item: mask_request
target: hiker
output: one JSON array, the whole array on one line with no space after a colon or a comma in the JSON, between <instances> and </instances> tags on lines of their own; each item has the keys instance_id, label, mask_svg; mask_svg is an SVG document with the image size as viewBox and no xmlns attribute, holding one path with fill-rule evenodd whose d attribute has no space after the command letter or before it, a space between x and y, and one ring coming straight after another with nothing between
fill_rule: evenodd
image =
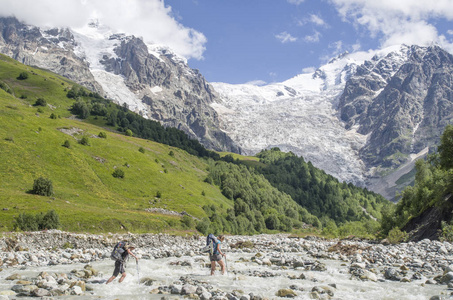
<instances>
[{"instance_id":1,"label":"hiker","mask_svg":"<svg viewBox=\"0 0 453 300\"><path fill-rule=\"evenodd\" d=\"M226 256L220 249L220 243L224 241L224 237L223 235L219 235L216 242L214 243L213 247L213 252L210 256L211 266L211 275L214 275L216 265L216 261L220 266L222 275L226 274L225 273L225 264L223 260L222 261L222 257L226 257Z\"/></svg>"},{"instance_id":2,"label":"hiker","mask_svg":"<svg viewBox=\"0 0 453 300\"><path fill-rule=\"evenodd\" d=\"M126 275L125 268L125 264L129 254L135 258L137 263L138 263L138 258L131 252L136 248L124 242L119 242L115 247L111 257L115 259L115 268L113 274L108 280L106 283L107 284L114 280L120 273L122 274L121 278L119 280L120 283L125 279Z\"/></svg>"}]
</instances>

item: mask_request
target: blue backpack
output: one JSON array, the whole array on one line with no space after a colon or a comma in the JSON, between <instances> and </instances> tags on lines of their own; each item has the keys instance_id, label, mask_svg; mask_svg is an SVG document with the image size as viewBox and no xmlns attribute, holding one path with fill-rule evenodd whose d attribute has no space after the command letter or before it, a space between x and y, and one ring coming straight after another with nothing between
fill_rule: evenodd
<instances>
[{"instance_id":1,"label":"blue backpack","mask_svg":"<svg viewBox=\"0 0 453 300\"><path fill-rule=\"evenodd\" d=\"M207 237L206 244L200 251L204 253L208 253L209 252L211 256L212 255L214 251L214 249L218 242L218 240L213 234L209 234Z\"/></svg>"},{"instance_id":2,"label":"blue backpack","mask_svg":"<svg viewBox=\"0 0 453 300\"><path fill-rule=\"evenodd\" d=\"M126 250L125 251L126 242L124 241L119 241L115 246L112 252L110 257L111 259L116 261L117 260L123 260L122 255Z\"/></svg>"}]
</instances>

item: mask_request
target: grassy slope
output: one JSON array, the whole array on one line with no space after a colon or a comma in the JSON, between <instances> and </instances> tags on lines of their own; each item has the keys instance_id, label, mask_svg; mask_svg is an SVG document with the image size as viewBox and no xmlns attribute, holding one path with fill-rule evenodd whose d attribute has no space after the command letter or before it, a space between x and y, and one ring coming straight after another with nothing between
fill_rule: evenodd
<instances>
[{"instance_id":1,"label":"grassy slope","mask_svg":"<svg viewBox=\"0 0 453 300\"><path fill-rule=\"evenodd\" d=\"M96 138L99 132L108 130L70 118L69 107L72 103L66 96L65 89L73 84L68 80L52 73L28 67L1 55L0 60L0 80L14 92L9 94L0 89L0 202L2 213L0 231L12 230L13 218L22 212L44 212L53 208L59 214L63 230L96 232L119 231L144 232L168 230L179 226L179 217L146 212L144 208L159 207L180 212L184 210L193 216L201 218L206 215L201 207L205 204L223 204L224 209L232 207L232 202L224 197L218 188L203 182L207 174L205 162L178 149L149 141L109 132L107 139ZM41 176L52 179L55 197L44 197L30 194L34 179ZM62 127L83 129L83 135L89 136L90 146L84 146L77 143L77 138L59 131ZM37 107L31 105L39 97L43 98L54 107L43 107L44 113L37 113ZM113 178L112 173L117 166L125 171L125 179ZM15 79L23 70L31 75L25 80ZM65 140L69 140L73 146L69 149L61 146ZM50 119L51 112L62 117L57 119ZM162 195L161 199L154 197L159 190ZM139 147L146 149L145 154L138 151ZM171 149L174 153L173 157L169 155Z\"/></svg>"}]
</instances>

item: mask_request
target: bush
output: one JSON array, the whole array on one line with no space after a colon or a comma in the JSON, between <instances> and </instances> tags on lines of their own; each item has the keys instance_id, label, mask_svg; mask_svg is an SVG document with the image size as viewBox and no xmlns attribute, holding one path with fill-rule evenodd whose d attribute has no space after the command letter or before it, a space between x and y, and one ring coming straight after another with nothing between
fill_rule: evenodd
<instances>
[{"instance_id":1,"label":"bush","mask_svg":"<svg viewBox=\"0 0 453 300\"><path fill-rule=\"evenodd\" d=\"M15 222L14 227L15 230L19 229L25 231L35 231L47 229L56 229L60 227L60 223L58 214L53 210L49 210L46 214L40 213L33 215L34 214L23 213L19 214L19 216L15 218Z\"/></svg>"},{"instance_id":2,"label":"bush","mask_svg":"<svg viewBox=\"0 0 453 300\"><path fill-rule=\"evenodd\" d=\"M62 146L67 148L71 148L71 144L69 140L65 140Z\"/></svg>"},{"instance_id":3,"label":"bush","mask_svg":"<svg viewBox=\"0 0 453 300\"><path fill-rule=\"evenodd\" d=\"M139 152L144 153L145 153L145 149L142 147L141 146L138 150Z\"/></svg>"},{"instance_id":4,"label":"bush","mask_svg":"<svg viewBox=\"0 0 453 300\"><path fill-rule=\"evenodd\" d=\"M87 146L91 145L89 143L89 139L87 137L83 137L81 138L83 139L79 140L79 144Z\"/></svg>"},{"instance_id":5,"label":"bush","mask_svg":"<svg viewBox=\"0 0 453 300\"><path fill-rule=\"evenodd\" d=\"M99 138L107 138L107 134L104 132L100 132L98 135Z\"/></svg>"},{"instance_id":6,"label":"bush","mask_svg":"<svg viewBox=\"0 0 453 300\"><path fill-rule=\"evenodd\" d=\"M52 196L53 194L53 188L52 181L48 179L42 178L44 177L40 177L34 181L32 193L37 195L46 196Z\"/></svg>"},{"instance_id":7,"label":"bush","mask_svg":"<svg viewBox=\"0 0 453 300\"><path fill-rule=\"evenodd\" d=\"M174 157L174 152L172 150L169 152L169 156Z\"/></svg>"},{"instance_id":8,"label":"bush","mask_svg":"<svg viewBox=\"0 0 453 300\"><path fill-rule=\"evenodd\" d=\"M395 244L403 242L406 240L407 235L406 233L401 231L400 229L395 227L390 230L388 235L387 238L387 239L390 243Z\"/></svg>"},{"instance_id":9,"label":"bush","mask_svg":"<svg viewBox=\"0 0 453 300\"><path fill-rule=\"evenodd\" d=\"M125 174L125 173L121 168L117 168L117 170L116 168L112 174L113 177L118 178L124 178Z\"/></svg>"},{"instance_id":10,"label":"bush","mask_svg":"<svg viewBox=\"0 0 453 300\"><path fill-rule=\"evenodd\" d=\"M196 228L198 231L204 235L208 234L209 229L210 227L210 223L211 223L209 219L205 217L200 221L197 223Z\"/></svg>"},{"instance_id":11,"label":"bush","mask_svg":"<svg viewBox=\"0 0 453 300\"><path fill-rule=\"evenodd\" d=\"M129 129L128 128L125 132L126 136L133 136L133 132Z\"/></svg>"},{"instance_id":12,"label":"bush","mask_svg":"<svg viewBox=\"0 0 453 300\"><path fill-rule=\"evenodd\" d=\"M46 100L42 98L38 98L35 103L35 106L45 106L43 107L47 106L47 102Z\"/></svg>"},{"instance_id":13,"label":"bush","mask_svg":"<svg viewBox=\"0 0 453 300\"><path fill-rule=\"evenodd\" d=\"M52 113L51 112L50 118L53 119L57 119L58 118L56 114Z\"/></svg>"},{"instance_id":14,"label":"bush","mask_svg":"<svg viewBox=\"0 0 453 300\"><path fill-rule=\"evenodd\" d=\"M162 196L162 194L159 190L158 192L157 190L156 195L157 198L161 198Z\"/></svg>"},{"instance_id":15,"label":"bush","mask_svg":"<svg viewBox=\"0 0 453 300\"><path fill-rule=\"evenodd\" d=\"M184 228L193 228L195 224L195 223L192 217L188 216L189 215L185 215L181 218L181 222Z\"/></svg>"},{"instance_id":16,"label":"bush","mask_svg":"<svg viewBox=\"0 0 453 300\"><path fill-rule=\"evenodd\" d=\"M24 80L28 79L29 76L28 73L24 71L25 72L21 72L17 78L19 80Z\"/></svg>"},{"instance_id":17,"label":"bush","mask_svg":"<svg viewBox=\"0 0 453 300\"><path fill-rule=\"evenodd\" d=\"M444 221L442 221L441 224L441 228L442 228L440 233L439 240L443 242L444 241L451 242L449 243L453 242L453 225L448 223Z\"/></svg>"}]
</instances>

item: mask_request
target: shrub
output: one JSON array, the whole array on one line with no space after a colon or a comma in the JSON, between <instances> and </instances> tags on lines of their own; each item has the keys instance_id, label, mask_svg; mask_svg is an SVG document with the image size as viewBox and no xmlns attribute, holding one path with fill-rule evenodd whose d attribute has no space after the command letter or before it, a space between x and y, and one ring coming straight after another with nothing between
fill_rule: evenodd
<instances>
[{"instance_id":1,"label":"shrub","mask_svg":"<svg viewBox=\"0 0 453 300\"><path fill-rule=\"evenodd\" d=\"M441 228L442 228L440 232L439 240L443 242L444 241L451 242L449 243L453 242L453 225L448 223L444 221L442 221L441 224Z\"/></svg>"},{"instance_id":2,"label":"shrub","mask_svg":"<svg viewBox=\"0 0 453 300\"><path fill-rule=\"evenodd\" d=\"M107 138L107 134L104 132L100 132L98 135L99 138Z\"/></svg>"},{"instance_id":3,"label":"shrub","mask_svg":"<svg viewBox=\"0 0 453 300\"><path fill-rule=\"evenodd\" d=\"M53 195L53 188L52 181L48 179L41 177L37 178L39 179L34 180L33 188L32 193L38 195L45 196L49 196Z\"/></svg>"},{"instance_id":4,"label":"shrub","mask_svg":"<svg viewBox=\"0 0 453 300\"><path fill-rule=\"evenodd\" d=\"M19 229L25 231L35 231L47 229L56 229L60 227L60 223L58 214L53 210L49 210L46 214L40 213L34 214L36 215L26 213L22 213L17 217L15 219L14 229L16 230Z\"/></svg>"},{"instance_id":5,"label":"shrub","mask_svg":"<svg viewBox=\"0 0 453 300\"><path fill-rule=\"evenodd\" d=\"M46 100L42 98L38 98L35 103L35 106L45 106L43 107L47 106L47 102Z\"/></svg>"},{"instance_id":6,"label":"shrub","mask_svg":"<svg viewBox=\"0 0 453 300\"><path fill-rule=\"evenodd\" d=\"M184 228L193 228L195 224L195 223L192 217L188 216L189 215L185 215L181 218L181 222Z\"/></svg>"},{"instance_id":7,"label":"shrub","mask_svg":"<svg viewBox=\"0 0 453 300\"><path fill-rule=\"evenodd\" d=\"M17 78L19 80L24 80L28 79L29 76L28 73L24 71L25 72L21 72Z\"/></svg>"},{"instance_id":8,"label":"shrub","mask_svg":"<svg viewBox=\"0 0 453 300\"><path fill-rule=\"evenodd\" d=\"M60 225L59 217L55 210L51 210L46 213L46 214L42 216L41 221L39 224L39 227L41 230L46 229L56 229L61 226Z\"/></svg>"},{"instance_id":9,"label":"shrub","mask_svg":"<svg viewBox=\"0 0 453 300\"><path fill-rule=\"evenodd\" d=\"M205 235L209 233L208 232L210 227L210 222L209 218L204 217L202 220L197 223L196 228L199 232Z\"/></svg>"},{"instance_id":10,"label":"shrub","mask_svg":"<svg viewBox=\"0 0 453 300\"><path fill-rule=\"evenodd\" d=\"M58 118L56 114L52 113L51 112L50 118L53 119L57 119Z\"/></svg>"},{"instance_id":11,"label":"shrub","mask_svg":"<svg viewBox=\"0 0 453 300\"><path fill-rule=\"evenodd\" d=\"M158 192L157 190L156 195L157 198L161 198L162 196L162 194L159 190Z\"/></svg>"},{"instance_id":12,"label":"shrub","mask_svg":"<svg viewBox=\"0 0 453 300\"><path fill-rule=\"evenodd\" d=\"M142 147L141 146L138 150L139 152L144 153L145 153L145 149Z\"/></svg>"},{"instance_id":13,"label":"shrub","mask_svg":"<svg viewBox=\"0 0 453 300\"><path fill-rule=\"evenodd\" d=\"M117 170L116 168L112 174L113 177L118 178L124 178L125 174L125 173L121 168L117 168Z\"/></svg>"},{"instance_id":14,"label":"shrub","mask_svg":"<svg viewBox=\"0 0 453 300\"><path fill-rule=\"evenodd\" d=\"M69 140L65 140L62 146L66 147L67 148L71 148L71 144Z\"/></svg>"},{"instance_id":15,"label":"shrub","mask_svg":"<svg viewBox=\"0 0 453 300\"><path fill-rule=\"evenodd\" d=\"M44 113L44 111L40 106L37 110L38 113Z\"/></svg>"},{"instance_id":16,"label":"shrub","mask_svg":"<svg viewBox=\"0 0 453 300\"><path fill-rule=\"evenodd\" d=\"M91 145L89 143L89 141L88 137L83 136L81 140L79 140L79 144L87 146Z\"/></svg>"},{"instance_id":17,"label":"shrub","mask_svg":"<svg viewBox=\"0 0 453 300\"><path fill-rule=\"evenodd\" d=\"M402 242L404 242L407 236L407 234L406 233L401 231L399 228L395 227L390 230L388 234L387 239L390 243L395 244Z\"/></svg>"},{"instance_id":18,"label":"shrub","mask_svg":"<svg viewBox=\"0 0 453 300\"><path fill-rule=\"evenodd\" d=\"M172 150L169 152L169 156L174 157L174 152Z\"/></svg>"},{"instance_id":19,"label":"shrub","mask_svg":"<svg viewBox=\"0 0 453 300\"><path fill-rule=\"evenodd\" d=\"M125 132L126 136L133 136L133 132L129 129L128 128Z\"/></svg>"},{"instance_id":20,"label":"shrub","mask_svg":"<svg viewBox=\"0 0 453 300\"><path fill-rule=\"evenodd\" d=\"M206 194L204 190L201 192L202 197L203 196L206 196Z\"/></svg>"}]
</instances>

